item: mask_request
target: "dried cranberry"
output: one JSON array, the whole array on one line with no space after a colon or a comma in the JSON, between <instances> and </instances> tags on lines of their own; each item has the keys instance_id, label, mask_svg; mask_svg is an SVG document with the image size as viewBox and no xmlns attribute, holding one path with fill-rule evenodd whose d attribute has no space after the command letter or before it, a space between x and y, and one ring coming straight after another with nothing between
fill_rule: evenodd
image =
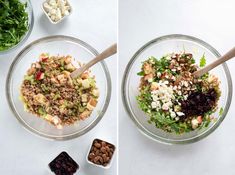
<instances>
[{"instance_id":1,"label":"dried cranberry","mask_svg":"<svg viewBox=\"0 0 235 175\"><path fill-rule=\"evenodd\" d=\"M214 89L210 89L209 91L205 93L199 92L193 92L193 93L189 95L188 99L181 102L182 112L184 112L186 114L185 117L189 116L198 115L202 115L211 110L215 106L217 98L217 94L215 90Z\"/></svg>"},{"instance_id":2,"label":"dried cranberry","mask_svg":"<svg viewBox=\"0 0 235 175\"><path fill-rule=\"evenodd\" d=\"M63 152L59 154L53 161L49 163L49 166L52 172L53 172L57 175L72 175L76 172L79 167L77 163L65 152Z\"/></svg>"}]
</instances>

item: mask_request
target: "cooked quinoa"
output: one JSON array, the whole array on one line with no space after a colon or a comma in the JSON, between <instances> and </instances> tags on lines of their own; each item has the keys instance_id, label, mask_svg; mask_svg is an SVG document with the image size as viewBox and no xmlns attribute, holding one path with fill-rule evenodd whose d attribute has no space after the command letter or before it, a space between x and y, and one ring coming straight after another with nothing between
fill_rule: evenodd
<instances>
[{"instance_id":1,"label":"cooked quinoa","mask_svg":"<svg viewBox=\"0 0 235 175\"><path fill-rule=\"evenodd\" d=\"M205 66L206 62L204 54L200 60L200 66L196 65L192 54L188 53L171 53L159 59L152 57L143 62L141 70L142 71L137 74L141 76L139 91L137 98L139 106L150 118L148 123L156 125L156 127L168 132L173 132L179 134L192 131L196 129L200 129L208 126L213 119L212 114L219 108L217 103L221 93L219 86L220 84L218 78L214 75L207 73L198 78L193 77L192 73L196 71L201 67Z\"/></svg>"},{"instance_id":2,"label":"cooked quinoa","mask_svg":"<svg viewBox=\"0 0 235 175\"><path fill-rule=\"evenodd\" d=\"M27 73L24 77L21 87L21 98L24 103L25 107L27 111L40 117L46 120L61 129L64 125L69 125L74 123L80 120L84 120L90 116L98 101L99 93L98 89L96 85L95 77L90 75L90 71L85 72L77 78L73 79L70 77L70 73L74 71L76 68L72 63L72 57L68 55L69 56L51 56L48 54L41 54L38 61L32 64Z\"/></svg>"}]
</instances>

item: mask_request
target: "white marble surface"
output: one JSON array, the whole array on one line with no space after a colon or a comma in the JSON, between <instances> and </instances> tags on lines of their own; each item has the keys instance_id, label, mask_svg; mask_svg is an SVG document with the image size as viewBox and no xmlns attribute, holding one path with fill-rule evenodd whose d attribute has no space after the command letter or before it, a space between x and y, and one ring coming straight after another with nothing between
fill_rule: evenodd
<instances>
[{"instance_id":1,"label":"white marble surface","mask_svg":"<svg viewBox=\"0 0 235 175\"><path fill-rule=\"evenodd\" d=\"M15 52L11 54L0 56L0 80L1 84L0 89L0 155L1 159L0 168L0 174L9 175L33 175L46 175L50 174L47 166L50 161L62 151L66 151L77 161L80 166L80 171L75 174L90 175L94 174L99 175L117 175L117 155L111 168L107 170L100 169L87 164L85 160L88 148L93 139L97 137L106 138L117 144L117 117L116 100L117 84L116 79L117 73L116 64L117 66L116 56L107 60L108 67L110 71L112 80L112 97L107 111L104 117L98 125L91 131L79 138L68 141L49 141L34 135L22 128L22 127L14 117L8 106L5 95L5 82L7 73L10 65L13 59L22 48L32 41L41 37L52 35L60 34L73 36L85 41L91 45L99 51L101 51L116 41L117 25L117 5L116 0L70 0L73 7L73 14L61 23L57 25L51 25L41 9L42 0L32 0L35 18L35 23L33 31L27 42Z\"/></svg>"},{"instance_id":2,"label":"white marble surface","mask_svg":"<svg viewBox=\"0 0 235 175\"><path fill-rule=\"evenodd\" d=\"M200 38L215 47L221 54L234 46L235 42L235 23L232 22L235 15L234 7L235 1L231 0L218 1L214 0L147 0L120 0L119 10L120 14L119 19L119 45L120 51L119 58L120 62L119 67L120 76L119 80L121 80L126 64L133 54L144 44L150 40L163 35L177 33L191 35ZM233 115L235 111L233 100L226 118L217 130L209 136L201 141L193 144L180 146L169 146L157 143L145 137L139 132L134 124L128 117L120 101L119 106L120 110L119 115L119 143L120 154L119 159L120 175L151 175L155 174L164 175L173 175L177 174L184 175L217 175L226 174L230 175L235 174L234 164L235 160L235 118ZM235 60L230 60L228 64L231 74L235 76ZM232 81L235 82L234 76Z\"/></svg>"}]
</instances>

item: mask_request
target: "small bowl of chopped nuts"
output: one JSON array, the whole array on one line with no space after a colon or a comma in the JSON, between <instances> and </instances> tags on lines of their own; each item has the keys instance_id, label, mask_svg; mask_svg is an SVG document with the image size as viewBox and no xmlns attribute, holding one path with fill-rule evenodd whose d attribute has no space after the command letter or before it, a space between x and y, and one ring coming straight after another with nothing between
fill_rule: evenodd
<instances>
[{"instance_id":1,"label":"small bowl of chopped nuts","mask_svg":"<svg viewBox=\"0 0 235 175\"><path fill-rule=\"evenodd\" d=\"M116 147L112 144L106 141L99 139L94 139L90 147L89 151L87 155L87 161L88 163L98 167L106 169L110 168L113 160L113 158L115 151Z\"/></svg>"},{"instance_id":2,"label":"small bowl of chopped nuts","mask_svg":"<svg viewBox=\"0 0 235 175\"><path fill-rule=\"evenodd\" d=\"M47 17L48 17L49 21L53 24L57 24L59 23L72 13L72 7L68 1L69 0L46 0L42 5L42 9Z\"/></svg>"},{"instance_id":3,"label":"small bowl of chopped nuts","mask_svg":"<svg viewBox=\"0 0 235 175\"><path fill-rule=\"evenodd\" d=\"M136 52L127 66L124 75L122 87L123 102L130 117L142 133L153 140L169 144L184 144L198 141L212 133L221 123L225 117L231 104L232 92L232 87L231 76L226 63L219 66L200 77L194 77L192 73L216 60L220 55L214 48L202 40L189 36L176 34L164 36L154 39L147 43Z\"/></svg>"}]
</instances>

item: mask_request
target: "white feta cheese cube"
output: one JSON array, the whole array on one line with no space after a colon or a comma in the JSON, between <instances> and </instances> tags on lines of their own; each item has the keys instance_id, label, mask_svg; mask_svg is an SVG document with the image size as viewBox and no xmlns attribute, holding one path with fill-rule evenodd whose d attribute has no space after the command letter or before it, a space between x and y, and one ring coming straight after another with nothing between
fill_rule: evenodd
<instances>
[{"instance_id":1,"label":"white feta cheese cube","mask_svg":"<svg viewBox=\"0 0 235 175\"><path fill-rule=\"evenodd\" d=\"M192 128L195 129L198 127L199 123L197 119L192 119L191 124L192 124Z\"/></svg>"},{"instance_id":2,"label":"white feta cheese cube","mask_svg":"<svg viewBox=\"0 0 235 175\"><path fill-rule=\"evenodd\" d=\"M159 72L157 72L157 77L160 78L161 77L161 73Z\"/></svg>"},{"instance_id":3,"label":"white feta cheese cube","mask_svg":"<svg viewBox=\"0 0 235 175\"><path fill-rule=\"evenodd\" d=\"M65 16L69 15L69 11L67 10L65 10L64 13L64 15L67 15Z\"/></svg>"},{"instance_id":4,"label":"white feta cheese cube","mask_svg":"<svg viewBox=\"0 0 235 175\"><path fill-rule=\"evenodd\" d=\"M164 110L168 110L169 108L169 104L168 103L164 103L162 106L163 111Z\"/></svg>"},{"instance_id":5,"label":"white feta cheese cube","mask_svg":"<svg viewBox=\"0 0 235 175\"><path fill-rule=\"evenodd\" d=\"M171 118L175 118L176 117L176 113L172 111L170 113Z\"/></svg>"},{"instance_id":6,"label":"white feta cheese cube","mask_svg":"<svg viewBox=\"0 0 235 175\"><path fill-rule=\"evenodd\" d=\"M179 116L183 116L186 115L182 112L177 112L175 113Z\"/></svg>"}]
</instances>

